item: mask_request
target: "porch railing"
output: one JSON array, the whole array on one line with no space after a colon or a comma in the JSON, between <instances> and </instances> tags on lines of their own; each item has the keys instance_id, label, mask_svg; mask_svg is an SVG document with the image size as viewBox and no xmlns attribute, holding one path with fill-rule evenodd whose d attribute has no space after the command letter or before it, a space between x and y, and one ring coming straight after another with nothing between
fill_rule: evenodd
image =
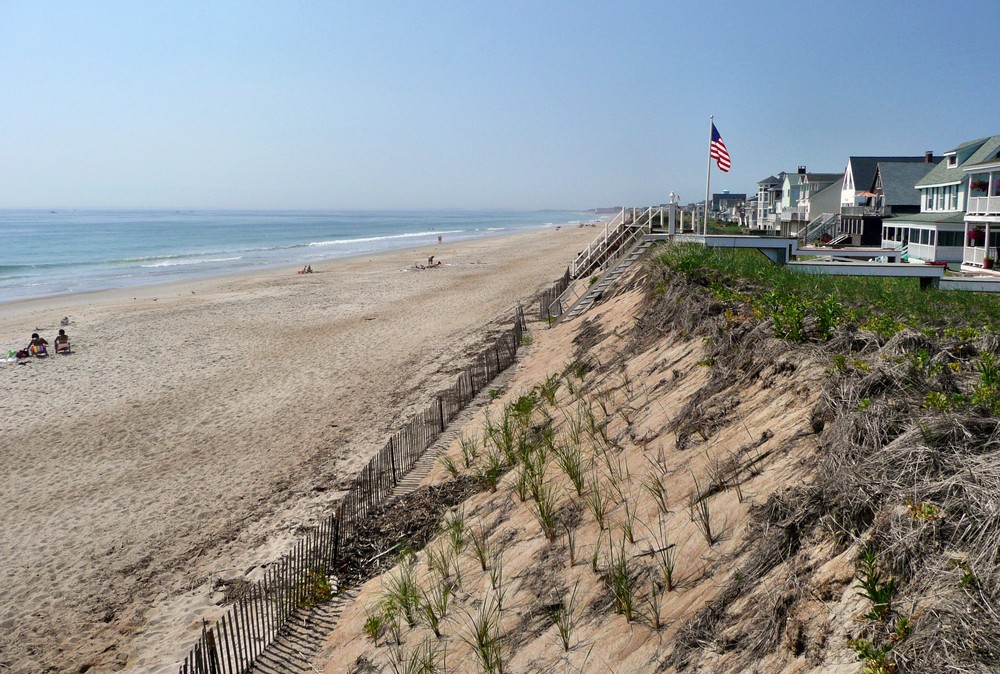
<instances>
[{"instance_id":1,"label":"porch railing","mask_svg":"<svg viewBox=\"0 0 1000 674\"><path fill-rule=\"evenodd\" d=\"M988 255L992 260L997 260L997 247L989 248L981 246L975 247L965 246L963 254L963 264L968 264L982 266L984 260Z\"/></svg>"},{"instance_id":2,"label":"porch railing","mask_svg":"<svg viewBox=\"0 0 1000 674\"><path fill-rule=\"evenodd\" d=\"M969 197L967 213L974 215L995 215L1000 216L1000 196L990 196L988 197Z\"/></svg>"},{"instance_id":3,"label":"porch railing","mask_svg":"<svg viewBox=\"0 0 1000 674\"><path fill-rule=\"evenodd\" d=\"M869 206L841 206L841 215L850 216L873 216L882 215L883 213L881 208Z\"/></svg>"}]
</instances>

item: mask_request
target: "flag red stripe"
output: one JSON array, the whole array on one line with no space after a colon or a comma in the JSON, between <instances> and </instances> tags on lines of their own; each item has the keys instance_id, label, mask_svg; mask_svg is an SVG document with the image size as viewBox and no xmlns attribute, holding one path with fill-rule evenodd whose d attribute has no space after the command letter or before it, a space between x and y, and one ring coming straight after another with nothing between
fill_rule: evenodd
<instances>
[{"instance_id":1,"label":"flag red stripe","mask_svg":"<svg viewBox=\"0 0 1000 674\"><path fill-rule=\"evenodd\" d=\"M716 160L718 168L724 172L728 172L731 167L731 160L727 148L721 139L711 142L710 157Z\"/></svg>"},{"instance_id":2,"label":"flag red stripe","mask_svg":"<svg viewBox=\"0 0 1000 674\"><path fill-rule=\"evenodd\" d=\"M728 172L731 167L731 162L729 153L713 121L712 125L710 145L710 157L716 160L718 168L724 172Z\"/></svg>"}]
</instances>

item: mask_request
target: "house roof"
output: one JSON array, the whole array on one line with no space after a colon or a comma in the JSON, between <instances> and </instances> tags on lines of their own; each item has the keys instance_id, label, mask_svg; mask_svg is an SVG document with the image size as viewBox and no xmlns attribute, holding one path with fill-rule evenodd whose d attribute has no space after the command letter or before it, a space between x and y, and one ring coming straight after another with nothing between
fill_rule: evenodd
<instances>
[{"instance_id":1,"label":"house roof","mask_svg":"<svg viewBox=\"0 0 1000 674\"><path fill-rule=\"evenodd\" d=\"M921 164L925 163L925 156L890 156L884 157L850 156L848 167L852 170L854 188L863 191L869 189L873 183L877 165L884 163L896 163ZM928 163L928 167L933 165Z\"/></svg>"},{"instance_id":2,"label":"house roof","mask_svg":"<svg viewBox=\"0 0 1000 674\"><path fill-rule=\"evenodd\" d=\"M948 153L955 153L960 152L969 148L973 146L981 145L987 141L991 137L982 138L965 142L953 149L948 151Z\"/></svg>"},{"instance_id":3,"label":"house roof","mask_svg":"<svg viewBox=\"0 0 1000 674\"><path fill-rule=\"evenodd\" d=\"M1000 149L1000 135L993 136L986 140L969 158L962 166L966 169L984 164L994 164L998 162L997 156Z\"/></svg>"},{"instance_id":4,"label":"house roof","mask_svg":"<svg viewBox=\"0 0 1000 674\"><path fill-rule=\"evenodd\" d=\"M810 173L805 173L805 180L811 183L834 182L842 178L844 173Z\"/></svg>"},{"instance_id":5,"label":"house roof","mask_svg":"<svg viewBox=\"0 0 1000 674\"><path fill-rule=\"evenodd\" d=\"M817 192L810 194L810 200L820 198L820 196L829 193L835 193L839 195L842 189L843 181L843 174L838 174L835 181L819 188ZM839 197L835 198L839 201Z\"/></svg>"},{"instance_id":6,"label":"house roof","mask_svg":"<svg viewBox=\"0 0 1000 674\"><path fill-rule=\"evenodd\" d=\"M881 176L884 203L889 206L920 206L920 192L916 188L916 184L934 168L934 164L926 163L904 163L890 161L886 162L879 162L877 166L877 174Z\"/></svg>"},{"instance_id":7,"label":"house roof","mask_svg":"<svg viewBox=\"0 0 1000 674\"><path fill-rule=\"evenodd\" d=\"M895 215L889 217L883 218L883 222L894 226L907 223L922 224L932 223L953 224L963 224L965 213L961 211L956 212L940 213L931 212L926 213Z\"/></svg>"},{"instance_id":8,"label":"house roof","mask_svg":"<svg viewBox=\"0 0 1000 674\"><path fill-rule=\"evenodd\" d=\"M917 187L926 187L940 185L961 184L968 180L968 174L963 170L964 166L980 163L995 155L1000 146L999 142L1000 136L992 136L963 143L945 154L957 154L959 159L954 167L949 167L947 158L938 163L926 176L917 183ZM966 155L965 160L962 159L962 155Z\"/></svg>"},{"instance_id":9,"label":"house roof","mask_svg":"<svg viewBox=\"0 0 1000 674\"><path fill-rule=\"evenodd\" d=\"M757 184L762 186L773 185L777 184L780 182L778 178L772 175L758 182Z\"/></svg>"}]
</instances>

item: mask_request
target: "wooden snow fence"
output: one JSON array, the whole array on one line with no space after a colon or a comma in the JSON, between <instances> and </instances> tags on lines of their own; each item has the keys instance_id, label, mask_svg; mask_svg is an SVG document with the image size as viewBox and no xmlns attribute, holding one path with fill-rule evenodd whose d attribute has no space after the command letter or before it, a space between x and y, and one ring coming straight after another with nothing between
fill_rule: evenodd
<instances>
[{"instance_id":1,"label":"wooden snow fence","mask_svg":"<svg viewBox=\"0 0 1000 674\"><path fill-rule=\"evenodd\" d=\"M390 495L395 487L452 420L501 372L513 363L525 328L524 310L519 305L515 310L514 325L460 374L454 385L438 394L436 401L396 433L357 476L334 512L267 569L263 578L252 585L213 626L203 621L200 637L178 669L181 674L244 674L278 635L297 609L307 609L330 596L331 586L328 572L337 566L339 551L370 512Z\"/></svg>"},{"instance_id":2,"label":"wooden snow fence","mask_svg":"<svg viewBox=\"0 0 1000 674\"><path fill-rule=\"evenodd\" d=\"M570 270L567 268L563 276L555 282L550 289L542 291L539 300L539 319L543 321L549 320L551 316L550 312L550 308L553 302L559 298L568 287L571 280Z\"/></svg>"}]
</instances>

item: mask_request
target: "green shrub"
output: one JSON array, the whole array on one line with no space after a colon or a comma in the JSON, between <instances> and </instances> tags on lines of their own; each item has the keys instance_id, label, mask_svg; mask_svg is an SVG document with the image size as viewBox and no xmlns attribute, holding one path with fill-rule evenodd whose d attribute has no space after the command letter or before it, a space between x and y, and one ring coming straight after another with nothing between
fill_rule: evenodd
<instances>
[{"instance_id":1,"label":"green shrub","mask_svg":"<svg viewBox=\"0 0 1000 674\"><path fill-rule=\"evenodd\" d=\"M859 595L869 600L872 604L871 610L863 616L874 621L881 621L887 616L891 608L892 599L896 589L896 580L882 573L877 557L872 551L865 551L859 560L858 569L858 582L856 586Z\"/></svg>"}]
</instances>

